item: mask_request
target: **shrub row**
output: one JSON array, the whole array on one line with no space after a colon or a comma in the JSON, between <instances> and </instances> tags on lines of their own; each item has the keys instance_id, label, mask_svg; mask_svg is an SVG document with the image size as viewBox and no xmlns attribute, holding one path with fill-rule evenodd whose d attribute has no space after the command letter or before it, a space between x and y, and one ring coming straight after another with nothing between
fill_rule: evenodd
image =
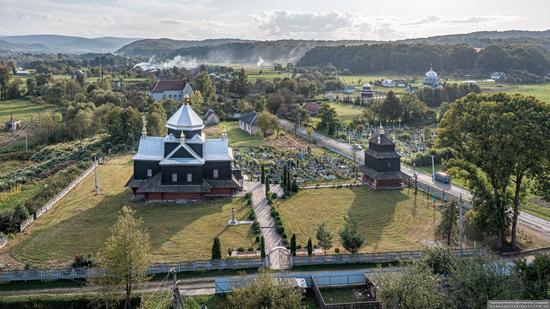
<instances>
[{"instance_id":1,"label":"shrub row","mask_svg":"<svg viewBox=\"0 0 550 309\"><path fill-rule=\"evenodd\" d=\"M0 308L20 309L50 309L65 308L70 309L91 308L107 308L105 303L98 295L76 294L47 294L43 295L32 295L10 296L0 298ZM141 303L141 299L138 295L131 297L131 308L138 308ZM113 303L110 303L108 308L124 308L124 298Z\"/></svg>"}]
</instances>

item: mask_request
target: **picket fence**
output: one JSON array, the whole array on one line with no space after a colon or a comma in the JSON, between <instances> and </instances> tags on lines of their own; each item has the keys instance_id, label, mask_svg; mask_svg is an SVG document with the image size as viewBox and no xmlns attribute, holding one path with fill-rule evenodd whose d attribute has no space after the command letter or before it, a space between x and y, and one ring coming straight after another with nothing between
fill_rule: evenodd
<instances>
[{"instance_id":1,"label":"picket fence","mask_svg":"<svg viewBox=\"0 0 550 309\"><path fill-rule=\"evenodd\" d=\"M370 253L358 254L346 254L311 256L301 256L291 257L291 265L298 266L336 264L373 263L386 263L418 259L425 255L425 251L402 251L400 252ZM233 259L211 260L196 261L175 263L166 263L154 264L146 271L150 275L167 273L174 269L177 272L186 272L220 270L227 270L259 268L267 265L266 261L259 258L253 258L249 259ZM69 268L67 269L29 270L8 271L0 272L0 283L7 283L17 281L57 280L68 279L72 280L77 279L84 279L96 276L105 272L97 268ZM481 255L485 255L484 249L463 249L463 256ZM455 250L455 254L459 254L459 250Z\"/></svg>"},{"instance_id":2,"label":"picket fence","mask_svg":"<svg viewBox=\"0 0 550 309\"><path fill-rule=\"evenodd\" d=\"M83 181L85 177L87 177L95 168L98 162L94 161L95 162L78 177L74 180L61 191L52 198L42 206L34 212L32 216L31 216L20 224L20 232L22 232L41 216L48 211L61 199L69 192L75 187Z\"/></svg>"}]
</instances>

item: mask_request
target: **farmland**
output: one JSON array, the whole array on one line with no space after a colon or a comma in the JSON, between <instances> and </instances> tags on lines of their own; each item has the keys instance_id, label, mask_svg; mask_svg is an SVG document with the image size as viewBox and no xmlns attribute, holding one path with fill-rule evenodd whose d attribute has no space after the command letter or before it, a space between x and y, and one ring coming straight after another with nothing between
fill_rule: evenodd
<instances>
[{"instance_id":1,"label":"farmland","mask_svg":"<svg viewBox=\"0 0 550 309\"><path fill-rule=\"evenodd\" d=\"M24 100L9 100L0 102L0 123L2 125L10 119L12 114L15 120L29 121L32 118L36 119L40 113L44 113L50 111L54 109L54 105L32 103L28 101Z\"/></svg>"}]
</instances>

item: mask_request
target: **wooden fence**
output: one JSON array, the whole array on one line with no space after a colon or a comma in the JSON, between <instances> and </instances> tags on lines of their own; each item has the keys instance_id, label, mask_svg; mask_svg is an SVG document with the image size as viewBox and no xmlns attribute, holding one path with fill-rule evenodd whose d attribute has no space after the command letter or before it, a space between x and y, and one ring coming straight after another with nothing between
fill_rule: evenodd
<instances>
[{"instance_id":1,"label":"wooden fence","mask_svg":"<svg viewBox=\"0 0 550 309\"><path fill-rule=\"evenodd\" d=\"M85 177L87 177L95 168L97 164L95 160L94 163L80 175L62 190L42 206L35 211L32 216L31 216L20 224L20 232L22 232L36 220L41 216L48 211L61 199L69 192L75 187L83 181Z\"/></svg>"}]
</instances>

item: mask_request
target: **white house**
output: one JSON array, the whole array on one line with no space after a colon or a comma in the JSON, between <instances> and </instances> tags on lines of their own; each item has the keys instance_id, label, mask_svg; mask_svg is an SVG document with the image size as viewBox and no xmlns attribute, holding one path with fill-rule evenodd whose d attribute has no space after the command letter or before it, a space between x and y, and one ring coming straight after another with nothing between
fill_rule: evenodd
<instances>
[{"instance_id":1,"label":"white house","mask_svg":"<svg viewBox=\"0 0 550 309\"><path fill-rule=\"evenodd\" d=\"M493 72L492 74L491 72L490 78L494 80L500 80L505 78L506 76L507 75L503 72Z\"/></svg>"},{"instance_id":2,"label":"white house","mask_svg":"<svg viewBox=\"0 0 550 309\"><path fill-rule=\"evenodd\" d=\"M240 128L248 133L248 134L253 135L257 134L259 131L259 129L256 123L258 117L258 113L254 111L241 116L239 119L239 124Z\"/></svg>"},{"instance_id":3,"label":"white house","mask_svg":"<svg viewBox=\"0 0 550 309\"><path fill-rule=\"evenodd\" d=\"M153 87L149 92L150 97L155 101L158 101L164 99L182 100L187 95L191 99L193 92L191 85L188 81L184 80L159 80Z\"/></svg>"},{"instance_id":4,"label":"white house","mask_svg":"<svg viewBox=\"0 0 550 309\"><path fill-rule=\"evenodd\" d=\"M396 87L396 82L390 79L386 79L382 81L381 85L384 87Z\"/></svg>"}]
</instances>

